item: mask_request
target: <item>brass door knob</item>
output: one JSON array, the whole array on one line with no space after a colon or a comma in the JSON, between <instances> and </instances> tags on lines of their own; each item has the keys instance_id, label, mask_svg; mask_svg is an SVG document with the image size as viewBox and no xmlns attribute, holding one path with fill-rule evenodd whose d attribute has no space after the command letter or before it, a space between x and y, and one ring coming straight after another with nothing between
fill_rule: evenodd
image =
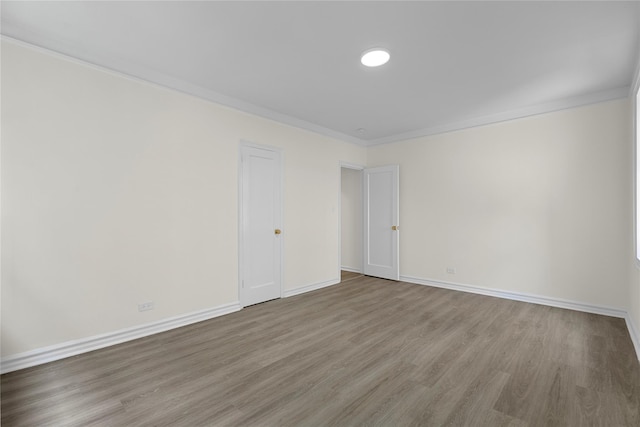
<instances>
[{"instance_id":1,"label":"brass door knob","mask_svg":"<svg viewBox=\"0 0 640 427\"><path fill-rule=\"evenodd\" d=\"M399 226L395 226L395 225L391 227L393 231L395 231L399 230Z\"/></svg>"},{"instance_id":2,"label":"brass door knob","mask_svg":"<svg viewBox=\"0 0 640 427\"><path fill-rule=\"evenodd\" d=\"M279 229L275 229L275 234L277 235L279 235L283 232Z\"/></svg>"}]
</instances>

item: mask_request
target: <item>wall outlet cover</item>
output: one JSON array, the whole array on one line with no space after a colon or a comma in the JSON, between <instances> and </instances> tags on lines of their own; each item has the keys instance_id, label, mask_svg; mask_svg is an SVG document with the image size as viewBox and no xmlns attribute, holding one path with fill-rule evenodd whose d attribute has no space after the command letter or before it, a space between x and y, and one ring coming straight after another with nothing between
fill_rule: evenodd
<instances>
[{"instance_id":1,"label":"wall outlet cover","mask_svg":"<svg viewBox=\"0 0 640 427\"><path fill-rule=\"evenodd\" d=\"M154 304L153 301L146 301L148 302L143 302L138 304L138 310L139 312L151 310L154 308Z\"/></svg>"}]
</instances>

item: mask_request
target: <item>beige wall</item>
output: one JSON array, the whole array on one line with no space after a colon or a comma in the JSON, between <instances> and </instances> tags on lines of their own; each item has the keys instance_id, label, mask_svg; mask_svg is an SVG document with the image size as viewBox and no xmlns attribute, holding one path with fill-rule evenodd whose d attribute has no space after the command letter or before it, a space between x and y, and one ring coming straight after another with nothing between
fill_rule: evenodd
<instances>
[{"instance_id":1,"label":"beige wall","mask_svg":"<svg viewBox=\"0 0 640 427\"><path fill-rule=\"evenodd\" d=\"M631 257L631 120L629 101L616 101L366 149L250 115L5 41L2 45L2 301L2 356L10 355L164 319L237 301L237 159L240 140L284 148L285 290L336 280L339 261L339 215L340 161L373 166L396 163L401 167L401 275L492 288L628 310L640 331L640 273ZM155 310L138 313L137 303L153 299ZM455 274L446 274L447 266L457 269Z\"/></svg>"},{"instance_id":2,"label":"beige wall","mask_svg":"<svg viewBox=\"0 0 640 427\"><path fill-rule=\"evenodd\" d=\"M631 184L630 101L620 100L372 148L368 152L368 167L395 162L400 165L400 210L402 229L400 256L401 275L427 280L443 281L536 295L626 310L629 288L628 261L629 257L631 213L629 197ZM456 274L446 274L447 267L455 268Z\"/></svg>"},{"instance_id":3,"label":"beige wall","mask_svg":"<svg viewBox=\"0 0 640 427\"><path fill-rule=\"evenodd\" d=\"M338 278L339 265L338 215L339 162L365 163L365 152L363 148L229 109L189 96L112 74L3 40L2 53L2 355L10 355L238 301L237 178L238 147L241 140L284 148L284 173L285 291ZM155 310L139 313L137 303L153 299Z\"/></svg>"},{"instance_id":4,"label":"beige wall","mask_svg":"<svg viewBox=\"0 0 640 427\"><path fill-rule=\"evenodd\" d=\"M346 168L342 168L341 174L342 178L341 185L341 214L342 218L341 227L341 266L350 270L356 270L361 272L362 268L363 237L362 236L363 231L362 188L362 171Z\"/></svg>"}]
</instances>

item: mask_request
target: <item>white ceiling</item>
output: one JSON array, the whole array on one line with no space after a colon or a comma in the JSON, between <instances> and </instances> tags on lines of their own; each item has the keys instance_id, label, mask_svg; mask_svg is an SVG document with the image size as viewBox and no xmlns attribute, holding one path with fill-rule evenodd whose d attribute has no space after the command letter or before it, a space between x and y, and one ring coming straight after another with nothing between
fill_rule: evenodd
<instances>
[{"instance_id":1,"label":"white ceiling","mask_svg":"<svg viewBox=\"0 0 640 427\"><path fill-rule=\"evenodd\" d=\"M0 11L3 35L249 112L364 145L382 143L627 96L639 57L640 2L361 2L291 2L121 1L113 2L3 1ZM391 62L373 70L359 63L360 53L377 45L391 51Z\"/></svg>"}]
</instances>

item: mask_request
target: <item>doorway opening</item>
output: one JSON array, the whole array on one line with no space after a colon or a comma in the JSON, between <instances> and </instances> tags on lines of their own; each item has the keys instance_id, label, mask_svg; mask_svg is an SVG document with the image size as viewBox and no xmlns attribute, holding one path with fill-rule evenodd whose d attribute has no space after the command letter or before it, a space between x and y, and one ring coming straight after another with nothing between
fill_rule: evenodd
<instances>
[{"instance_id":1,"label":"doorway opening","mask_svg":"<svg viewBox=\"0 0 640 427\"><path fill-rule=\"evenodd\" d=\"M349 273L353 273L399 281L399 165L390 165L367 168L341 163L340 176L340 240L339 263L341 270L340 277L347 277Z\"/></svg>"},{"instance_id":2,"label":"doorway opening","mask_svg":"<svg viewBox=\"0 0 640 427\"><path fill-rule=\"evenodd\" d=\"M341 172L340 227L340 277L342 282L354 279L362 276L363 268L363 167L356 165L341 164Z\"/></svg>"}]
</instances>

